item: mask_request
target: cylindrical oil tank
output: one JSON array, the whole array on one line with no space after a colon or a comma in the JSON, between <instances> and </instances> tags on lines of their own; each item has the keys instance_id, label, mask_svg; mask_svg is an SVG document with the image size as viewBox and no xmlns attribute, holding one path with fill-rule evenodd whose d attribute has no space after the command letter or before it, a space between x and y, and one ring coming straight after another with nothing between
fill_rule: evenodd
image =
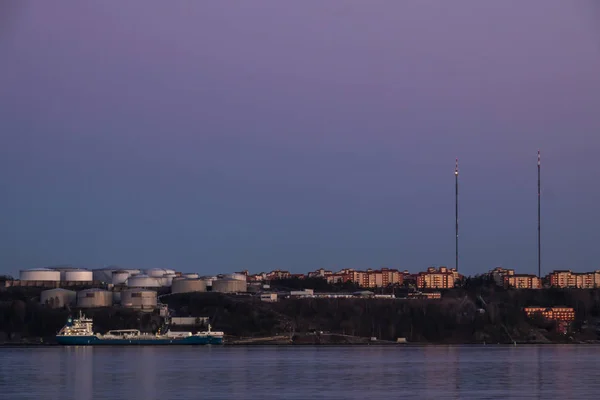
<instances>
[{"instance_id":1,"label":"cylindrical oil tank","mask_svg":"<svg viewBox=\"0 0 600 400\"><path fill-rule=\"evenodd\" d=\"M57 289L53 289L42 291L40 295L40 303L46 305L51 308L58 308L62 307L66 305L72 305L76 304L77 292L60 288L55 288Z\"/></svg>"},{"instance_id":2,"label":"cylindrical oil tank","mask_svg":"<svg viewBox=\"0 0 600 400\"><path fill-rule=\"evenodd\" d=\"M113 296L112 292L100 289L87 289L81 291L77 293L77 306L82 308L103 307L107 307L112 306L113 302Z\"/></svg>"},{"instance_id":3,"label":"cylindrical oil tank","mask_svg":"<svg viewBox=\"0 0 600 400\"><path fill-rule=\"evenodd\" d=\"M61 273L60 271L53 270L45 268L40 268L38 269L34 269L24 270L20 271L20 280L27 281L60 281Z\"/></svg>"},{"instance_id":4,"label":"cylindrical oil tank","mask_svg":"<svg viewBox=\"0 0 600 400\"><path fill-rule=\"evenodd\" d=\"M243 281L235 279L217 279L212 282L212 291L217 292L226 293L243 292L247 292L247 286L246 281Z\"/></svg>"},{"instance_id":5,"label":"cylindrical oil tank","mask_svg":"<svg viewBox=\"0 0 600 400\"><path fill-rule=\"evenodd\" d=\"M61 274L61 281L64 281L65 279L65 273L68 271L76 270L79 268L76 268L70 265L59 265L55 266L51 266L47 268L55 271L59 271Z\"/></svg>"},{"instance_id":6,"label":"cylindrical oil tank","mask_svg":"<svg viewBox=\"0 0 600 400\"><path fill-rule=\"evenodd\" d=\"M161 286L157 279L144 274L137 274L139 275L130 276L127 281L127 286L133 288L157 287Z\"/></svg>"},{"instance_id":7,"label":"cylindrical oil tank","mask_svg":"<svg viewBox=\"0 0 600 400\"><path fill-rule=\"evenodd\" d=\"M151 269L145 270L145 274L149 276L149 277L160 278L169 273L166 269L160 268L153 268Z\"/></svg>"},{"instance_id":8,"label":"cylindrical oil tank","mask_svg":"<svg viewBox=\"0 0 600 400\"><path fill-rule=\"evenodd\" d=\"M111 280L113 285L124 285L127 281L130 276L130 275L129 271L125 270L120 270L116 271L113 271L112 274L112 280Z\"/></svg>"},{"instance_id":9,"label":"cylindrical oil tank","mask_svg":"<svg viewBox=\"0 0 600 400\"><path fill-rule=\"evenodd\" d=\"M88 270L80 269L72 269L74 270L65 271L63 280L69 282L75 282L73 281L81 282L86 281L84 282L89 282L93 281L93 272Z\"/></svg>"},{"instance_id":10,"label":"cylindrical oil tank","mask_svg":"<svg viewBox=\"0 0 600 400\"><path fill-rule=\"evenodd\" d=\"M124 307L139 309L154 310L157 306L157 292L151 290L137 289L130 289L124 290L121 294L121 305Z\"/></svg>"},{"instance_id":11,"label":"cylindrical oil tank","mask_svg":"<svg viewBox=\"0 0 600 400\"><path fill-rule=\"evenodd\" d=\"M174 274L167 274L160 278L157 278L162 287L171 287L173 280L178 277Z\"/></svg>"},{"instance_id":12,"label":"cylindrical oil tank","mask_svg":"<svg viewBox=\"0 0 600 400\"><path fill-rule=\"evenodd\" d=\"M185 273L187 274L182 274L181 276L187 279L198 279L199 277L200 276L196 273Z\"/></svg>"},{"instance_id":13,"label":"cylindrical oil tank","mask_svg":"<svg viewBox=\"0 0 600 400\"><path fill-rule=\"evenodd\" d=\"M233 279L238 280L245 281L247 280L245 274L233 273L225 276L226 279Z\"/></svg>"},{"instance_id":14,"label":"cylindrical oil tank","mask_svg":"<svg viewBox=\"0 0 600 400\"><path fill-rule=\"evenodd\" d=\"M93 275L93 280L96 281L103 282L107 283L112 282L112 272L118 269L108 268L103 268L101 269L96 269L92 271Z\"/></svg>"},{"instance_id":15,"label":"cylindrical oil tank","mask_svg":"<svg viewBox=\"0 0 600 400\"><path fill-rule=\"evenodd\" d=\"M204 280L200 279L177 279L173 281L171 288L171 292L174 293L202 292L206 292L206 284Z\"/></svg>"},{"instance_id":16,"label":"cylindrical oil tank","mask_svg":"<svg viewBox=\"0 0 600 400\"><path fill-rule=\"evenodd\" d=\"M176 271L172 269L166 268L165 270L165 274L176 274Z\"/></svg>"},{"instance_id":17,"label":"cylindrical oil tank","mask_svg":"<svg viewBox=\"0 0 600 400\"><path fill-rule=\"evenodd\" d=\"M212 276L208 276L210 277L205 277L201 278L205 281L207 287L212 287L213 281L217 280L219 278Z\"/></svg>"}]
</instances>

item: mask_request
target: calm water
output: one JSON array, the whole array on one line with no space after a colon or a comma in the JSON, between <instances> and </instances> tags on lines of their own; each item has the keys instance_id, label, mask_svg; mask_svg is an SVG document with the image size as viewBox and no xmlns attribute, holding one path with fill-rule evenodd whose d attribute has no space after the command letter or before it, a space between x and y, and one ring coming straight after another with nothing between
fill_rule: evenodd
<instances>
[{"instance_id":1,"label":"calm water","mask_svg":"<svg viewBox=\"0 0 600 400\"><path fill-rule=\"evenodd\" d=\"M571 399L598 398L600 391L600 374L596 369L600 356L600 346L536 346L360 347L130 347L93 348L77 347L20 348L0 349L0 399L39 399L82 400L93 399L164 400L177 398L190 399L379 399L413 398L422 399L562 398Z\"/></svg>"}]
</instances>

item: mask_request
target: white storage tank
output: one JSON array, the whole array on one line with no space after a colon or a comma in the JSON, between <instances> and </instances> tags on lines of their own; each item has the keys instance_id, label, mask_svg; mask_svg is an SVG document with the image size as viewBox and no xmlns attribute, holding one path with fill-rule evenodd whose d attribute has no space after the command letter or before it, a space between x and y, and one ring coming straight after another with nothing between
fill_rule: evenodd
<instances>
[{"instance_id":1,"label":"white storage tank","mask_svg":"<svg viewBox=\"0 0 600 400\"><path fill-rule=\"evenodd\" d=\"M94 281L104 282L107 283L112 282L112 272L119 269L111 268L103 268L101 269L96 269L92 271Z\"/></svg>"},{"instance_id":2,"label":"white storage tank","mask_svg":"<svg viewBox=\"0 0 600 400\"><path fill-rule=\"evenodd\" d=\"M157 278L159 282L162 287L171 287L173 280L178 277L174 274L167 274L160 278Z\"/></svg>"},{"instance_id":3,"label":"white storage tank","mask_svg":"<svg viewBox=\"0 0 600 400\"><path fill-rule=\"evenodd\" d=\"M153 268L145 271L145 274L149 276L149 277L160 278L167 274L171 273L165 269L161 268Z\"/></svg>"},{"instance_id":4,"label":"white storage tank","mask_svg":"<svg viewBox=\"0 0 600 400\"><path fill-rule=\"evenodd\" d=\"M230 279L224 278L226 279L217 279L212 282L212 291L215 292L226 293L247 292L247 285L245 280L243 281L236 279Z\"/></svg>"},{"instance_id":5,"label":"white storage tank","mask_svg":"<svg viewBox=\"0 0 600 400\"><path fill-rule=\"evenodd\" d=\"M126 284L127 281L130 276L130 272L126 270L118 270L112 272L112 277L111 281L113 285L122 285Z\"/></svg>"},{"instance_id":6,"label":"white storage tank","mask_svg":"<svg viewBox=\"0 0 600 400\"><path fill-rule=\"evenodd\" d=\"M46 268L36 268L38 269L20 270L20 280L27 281L56 281L54 282L60 281L61 273L62 272Z\"/></svg>"},{"instance_id":7,"label":"white storage tank","mask_svg":"<svg viewBox=\"0 0 600 400\"><path fill-rule=\"evenodd\" d=\"M199 277L200 276L196 273L185 273L187 274L182 274L182 278L183 277L187 279L198 279Z\"/></svg>"},{"instance_id":8,"label":"white storage tank","mask_svg":"<svg viewBox=\"0 0 600 400\"><path fill-rule=\"evenodd\" d=\"M124 307L146 310L154 310L157 306L157 293L151 290L137 289L129 289L121 292L121 305Z\"/></svg>"},{"instance_id":9,"label":"white storage tank","mask_svg":"<svg viewBox=\"0 0 600 400\"><path fill-rule=\"evenodd\" d=\"M93 281L93 272L88 270L80 269L74 269L72 270L64 271L64 276L63 280L69 282L89 282Z\"/></svg>"},{"instance_id":10,"label":"white storage tank","mask_svg":"<svg viewBox=\"0 0 600 400\"><path fill-rule=\"evenodd\" d=\"M231 273L233 274L229 274L224 277L226 279L233 279L237 280L246 281L247 279L245 275L243 274L235 273Z\"/></svg>"},{"instance_id":11,"label":"white storage tank","mask_svg":"<svg viewBox=\"0 0 600 400\"><path fill-rule=\"evenodd\" d=\"M212 287L213 280L214 281L218 279L219 278L212 276L208 277L204 277L202 278L205 282L207 287Z\"/></svg>"},{"instance_id":12,"label":"white storage tank","mask_svg":"<svg viewBox=\"0 0 600 400\"><path fill-rule=\"evenodd\" d=\"M66 305L72 305L76 304L77 292L60 288L55 288L57 289L53 289L42 291L40 295L40 303L47 306L51 308L60 308Z\"/></svg>"},{"instance_id":13,"label":"white storage tank","mask_svg":"<svg viewBox=\"0 0 600 400\"><path fill-rule=\"evenodd\" d=\"M83 308L104 307L108 307L112 306L113 302L113 296L112 292L100 289L87 289L81 291L77 293L77 306Z\"/></svg>"},{"instance_id":14,"label":"white storage tank","mask_svg":"<svg viewBox=\"0 0 600 400\"><path fill-rule=\"evenodd\" d=\"M173 281L171 288L171 293L178 293L199 292L206 292L206 284L204 280L200 279L178 279Z\"/></svg>"},{"instance_id":15,"label":"white storage tank","mask_svg":"<svg viewBox=\"0 0 600 400\"><path fill-rule=\"evenodd\" d=\"M143 274L137 274L139 275L130 276L127 281L127 286L133 288L159 287L161 286L157 278L151 277L147 275Z\"/></svg>"}]
</instances>

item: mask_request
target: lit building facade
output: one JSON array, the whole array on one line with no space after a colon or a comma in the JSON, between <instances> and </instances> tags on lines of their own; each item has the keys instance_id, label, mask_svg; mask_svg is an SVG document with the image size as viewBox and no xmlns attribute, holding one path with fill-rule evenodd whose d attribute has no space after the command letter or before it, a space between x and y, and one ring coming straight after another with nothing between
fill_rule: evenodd
<instances>
[{"instance_id":1,"label":"lit building facade","mask_svg":"<svg viewBox=\"0 0 600 400\"><path fill-rule=\"evenodd\" d=\"M572 288L577 288L590 289L600 287L600 271L589 272L585 273L574 273L569 270L557 270L549 274L550 285L554 287L565 288L571 287Z\"/></svg>"},{"instance_id":2,"label":"lit building facade","mask_svg":"<svg viewBox=\"0 0 600 400\"><path fill-rule=\"evenodd\" d=\"M443 266L438 269L431 267L427 269L427 271L419 273L416 278L416 286L420 289L442 289L453 288L460 276L454 268L449 269Z\"/></svg>"},{"instance_id":3,"label":"lit building facade","mask_svg":"<svg viewBox=\"0 0 600 400\"><path fill-rule=\"evenodd\" d=\"M526 274L515 274L504 276L504 288L529 289L540 289L542 286L540 278L534 275Z\"/></svg>"}]
</instances>

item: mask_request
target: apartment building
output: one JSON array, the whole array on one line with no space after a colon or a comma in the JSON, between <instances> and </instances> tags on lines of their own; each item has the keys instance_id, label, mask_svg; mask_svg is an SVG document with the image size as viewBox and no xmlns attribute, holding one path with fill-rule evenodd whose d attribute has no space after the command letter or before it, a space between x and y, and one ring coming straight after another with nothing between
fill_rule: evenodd
<instances>
[{"instance_id":1,"label":"apartment building","mask_svg":"<svg viewBox=\"0 0 600 400\"><path fill-rule=\"evenodd\" d=\"M438 269L430 266L427 271L419 273L416 278L416 284L417 288L422 289L426 288L429 289L434 288L438 289L445 288L454 288L456 281L461 278L457 271L453 268L449 269L443 266Z\"/></svg>"},{"instance_id":2,"label":"apartment building","mask_svg":"<svg viewBox=\"0 0 600 400\"><path fill-rule=\"evenodd\" d=\"M507 276L511 276L515 275L515 270L513 269L505 269L501 267L497 267L490 271L488 274L494 281L497 286L504 286L504 277Z\"/></svg>"},{"instance_id":3,"label":"apartment building","mask_svg":"<svg viewBox=\"0 0 600 400\"><path fill-rule=\"evenodd\" d=\"M403 283L403 274L396 269L384 268L378 270L368 269L365 271L359 271L352 269L345 269L333 274L327 276L326 278L329 283L345 282L350 281L355 283L364 288L383 287Z\"/></svg>"},{"instance_id":4,"label":"apartment building","mask_svg":"<svg viewBox=\"0 0 600 400\"><path fill-rule=\"evenodd\" d=\"M504 288L529 289L540 289L542 286L540 278L534 275L526 274L516 274L504 276Z\"/></svg>"},{"instance_id":5,"label":"apartment building","mask_svg":"<svg viewBox=\"0 0 600 400\"><path fill-rule=\"evenodd\" d=\"M550 285L554 287L565 288L579 288L588 289L600 287L600 271L581 273L574 273L569 270L554 270L549 276Z\"/></svg>"}]
</instances>

